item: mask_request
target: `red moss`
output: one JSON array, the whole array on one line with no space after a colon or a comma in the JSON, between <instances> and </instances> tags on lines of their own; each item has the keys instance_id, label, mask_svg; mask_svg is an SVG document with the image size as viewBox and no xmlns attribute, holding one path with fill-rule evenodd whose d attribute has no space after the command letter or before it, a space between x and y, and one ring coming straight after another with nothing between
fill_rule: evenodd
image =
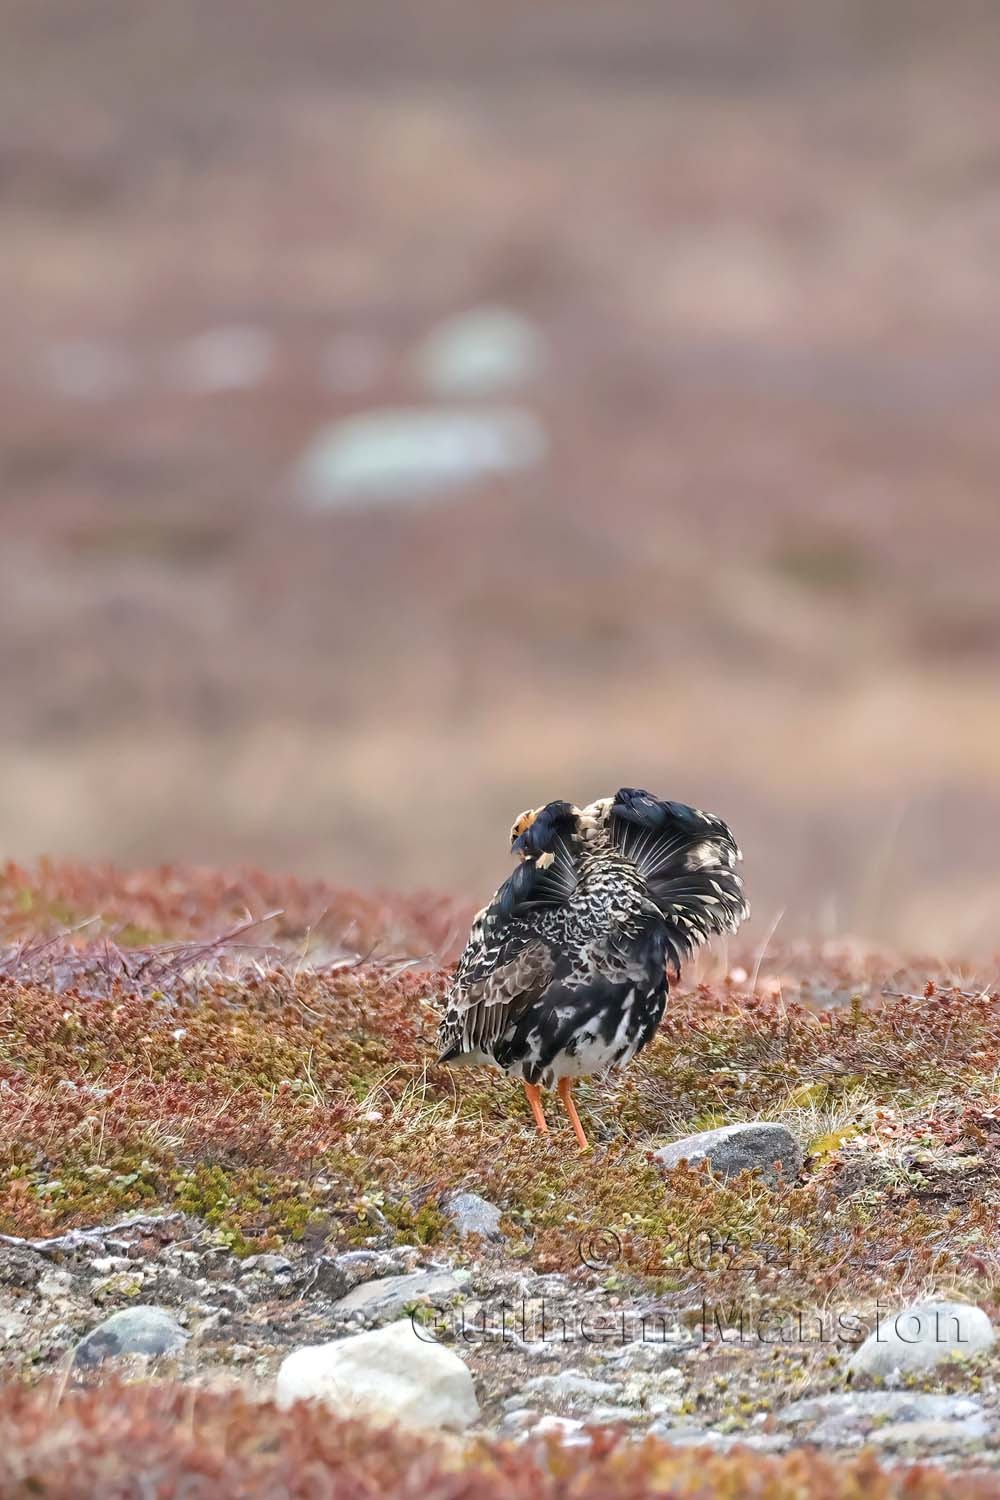
<instances>
[{"instance_id":1,"label":"red moss","mask_svg":"<svg viewBox=\"0 0 1000 1500\"><path fill-rule=\"evenodd\" d=\"M850 1273L858 1291L933 1276L989 1300L999 1235L994 1183L1000 1171L1000 1137L989 1092L1000 1063L1000 1006L937 970L896 993L902 971L840 953L786 956L783 973L800 966L799 993L864 990L867 1001L824 1010L776 993L744 994L729 980L673 993L661 1033L609 1096L605 1084L580 1087L581 1108L601 1114L593 1158L567 1151L556 1111L551 1142L534 1136L520 1090L487 1069L453 1073L434 1062L434 1035L447 969L436 965L339 959L317 968L284 950L254 955L205 939L209 918L229 922L251 898L257 911L291 892L296 923L305 921L319 890L252 878L252 888L208 872L137 877L43 865L31 900L70 904L101 891L117 915L167 922L188 937L178 945L124 948L107 941L43 940L24 927L13 976L0 982L0 1230L38 1235L158 1203L205 1218L240 1248L302 1236L339 1246L391 1235L428 1240L448 1230L433 1206L442 1188L466 1185L499 1203L537 1266L579 1271L580 1226L611 1228L622 1241L618 1271L657 1279L666 1292L701 1284L703 1269L686 1257L686 1240L708 1223L740 1249L712 1270L717 1295L744 1287L775 1293L807 1284L819 1299ZM794 1092L819 1085L827 1097L904 1108L879 1124L880 1147L899 1145L890 1174L879 1177L879 1150L828 1150L813 1160L794 1188L712 1184L700 1173L675 1172L668 1190L649 1153L670 1131L783 1110ZM429 937L446 905L386 907L353 895L346 900L380 928L384 953L404 927ZM8 868L6 897L27 875ZM910 1172L910 1145L930 1154ZM775 1244L792 1245L794 1254L773 1259ZM962 1159L957 1175L940 1153Z\"/></svg>"},{"instance_id":2,"label":"red moss","mask_svg":"<svg viewBox=\"0 0 1000 1500\"><path fill-rule=\"evenodd\" d=\"M54 1387L0 1390L0 1496L44 1495L47 1500L77 1500L84 1494L119 1500L150 1494L161 1500L320 1500L384 1500L502 1500L511 1495L524 1500L641 1500L650 1495L678 1500L803 1500L997 1500L1000 1480L991 1475L951 1475L925 1465L883 1468L869 1455L838 1464L805 1450L777 1459L742 1450L723 1455L703 1450L668 1447L652 1439L637 1445L598 1431L589 1450L473 1443L462 1448L394 1430L378 1431L357 1422L342 1422L321 1409L298 1407L286 1412L241 1397L172 1385L111 1385L58 1398Z\"/></svg>"},{"instance_id":3,"label":"red moss","mask_svg":"<svg viewBox=\"0 0 1000 1500\"><path fill-rule=\"evenodd\" d=\"M406 897L363 893L293 876L275 876L256 869L227 872L212 869L164 865L154 869L126 872L111 866L42 860L30 867L8 862L0 867L0 931L11 941L27 935L35 939L78 926L84 942L103 931L129 947L172 940L211 939L251 917L280 912L252 941L302 939L307 935L315 949L341 948L350 953L427 955L451 951L463 935L468 913L464 904L427 893Z\"/></svg>"}]
</instances>

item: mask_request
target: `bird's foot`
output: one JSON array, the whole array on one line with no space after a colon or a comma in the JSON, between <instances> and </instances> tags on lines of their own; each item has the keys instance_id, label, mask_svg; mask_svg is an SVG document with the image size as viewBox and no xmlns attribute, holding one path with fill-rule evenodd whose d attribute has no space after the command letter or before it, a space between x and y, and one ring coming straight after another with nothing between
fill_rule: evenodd
<instances>
[{"instance_id":1,"label":"bird's foot","mask_svg":"<svg viewBox=\"0 0 1000 1500\"><path fill-rule=\"evenodd\" d=\"M536 1085L525 1082L523 1086L533 1115L537 1131L542 1134L549 1134L549 1129L542 1108L540 1088Z\"/></svg>"},{"instance_id":2,"label":"bird's foot","mask_svg":"<svg viewBox=\"0 0 1000 1500\"><path fill-rule=\"evenodd\" d=\"M580 1121L572 1096L571 1087L571 1081L567 1076L559 1080L557 1090L571 1122L580 1150L581 1154L588 1153L592 1150Z\"/></svg>"}]
</instances>

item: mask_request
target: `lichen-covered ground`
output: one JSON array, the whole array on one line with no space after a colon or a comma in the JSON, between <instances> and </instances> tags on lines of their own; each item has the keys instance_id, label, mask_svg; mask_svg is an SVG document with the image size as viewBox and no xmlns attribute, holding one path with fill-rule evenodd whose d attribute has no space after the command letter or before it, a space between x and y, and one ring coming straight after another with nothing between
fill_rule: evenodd
<instances>
[{"instance_id":1,"label":"lichen-covered ground","mask_svg":"<svg viewBox=\"0 0 1000 1500\"><path fill-rule=\"evenodd\" d=\"M166 1466L203 1464L202 1481L237 1488L257 1472L262 1493L312 1494L300 1465L357 1466L355 1494L374 1494L403 1460L392 1442L362 1461L356 1433L302 1416L252 1415L231 1387L263 1397L283 1352L337 1331L327 1269L338 1250L377 1248L391 1270L441 1266L465 1275L462 1294L478 1316L528 1288L612 1316L652 1315L696 1341L665 1383L672 1410L726 1435L768 1434L773 1411L801 1396L845 1389L850 1339L839 1321L938 1292L998 1311L1000 1005L992 973L840 947L732 951L684 977L656 1041L620 1082L578 1089L594 1152L581 1157L554 1109L551 1139L537 1138L520 1091L488 1072L451 1073L434 1064L435 1009L468 914L457 902L389 900L260 876L163 869L139 875L49 865L3 870L0 889L0 1353L7 1385L0 1397L0 1478L12 1494L30 1469L44 1494L69 1494L72 1453L101 1472L103 1441ZM556 1342L541 1367L526 1345L460 1337L457 1309L448 1326L477 1379L485 1445L460 1458L455 1445L417 1455L427 1482L394 1477L395 1493L488 1494L504 1485L555 1493L562 1473L575 1494L746 1493L750 1478L768 1494L896 1494L904 1480L795 1453L777 1459L745 1451L702 1463L618 1436L586 1474L572 1455L544 1461L494 1446L506 1403L538 1369L606 1369L614 1351ZM66 1354L105 1312L140 1301L176 1308L193 1336L181 1355L158 1371L163 1388L79 1391ZM684 1167L665 1177L650 1158L654 1148L687 1132L753 1117L785 1122L802 1141L807 1160L799 1181L768 1184L749 1174L723 1185ZM475 1191L503 1209L503 1241L459 1240L441 1202L452 1189ZM922 1389L971 1394L994 1411L1000 1356L990 1354L932 1372ZM943 1455L945 1466L986 1469L993 1459L981 1442ZM943 1478L906 1478L907 1495L947 1494ZM105 1227L95 1240L56 1237L88 1225ZM106 1493L132 1493L111 1476Z\"/></svg>"}]
</instances>

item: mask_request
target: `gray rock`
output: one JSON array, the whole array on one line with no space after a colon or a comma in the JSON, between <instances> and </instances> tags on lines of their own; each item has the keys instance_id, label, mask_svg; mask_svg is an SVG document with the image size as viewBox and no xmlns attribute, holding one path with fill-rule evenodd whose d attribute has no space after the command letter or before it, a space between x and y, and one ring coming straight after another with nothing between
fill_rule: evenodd
<instances>
[{"instance_id":1,"label":"gray rock","mask_svg":"<svg viewBox=\"0 0 1000 1500\"><path fill-rule=\"evenodd\" d=\"M0 1308L0 1346L9 1341L19 1340L26 1330L28 1323L27 1316L15 1311Z\"/></svg>"},{"instance_id":2,"label":"gray rock","mask_svg":"<svg viewBox=\"0 0 1000 1500\"><path fill-rule=\"evenodd\" d=\"M666 1393L647 1386L645 1390L632 1383L627 1385L622 1394L630 1399L634 1397L644 1398L643 1403L650 1419L661 1419L665 1421L678 1421L684 1401L683 1396L679 1389Z\"/></svg>"},{"instance_id":3,"label":"gray rock","mask_svg":"<svg viewBox=\"0 0 1000 1500\"><path fill-rule=\"evenodd\" d=\"M520 1352L528 1358L538 1362L551 1362L559 1359L559 1349L555 1344L545 1341L535 1341L518 1345Z\"/></svg>"},{"instance_id":4,"label":"gray rock","mask_svg":"<svg viewBox=\"0 0 1000 1500\"><path fill-rule=\"evenodd\" d=\"M483 306L445 320L429 333L417 354L417 372L424 385L437 396L484 396L528 381L540 374L545 362L545 348L542 336L533 324L515 311L502 307Z\"/></svg>"},{"instance_id":5,"label":"gray rock","mask_svg":"<svg viewBox=\"0 0 1000 1500\"><path fill-rule=\"evenodd\" d=\"M868 1441L884 1447L898 1448L910 1445L945 1447L956 1447L981 1440L989 1435L992 1425L983 1417L958 1421L932 1420L896 1422L875 1430L868 1435Z\"/></svg>"},{"instance_id":6,"label":"gray rock","mask_svg":"<svg viewBox=\"0 0 1000 1500\"><path fill-rule=\"evenodd\" d=\"M727 1179L746 1169L756 1169L773 1179L777 1177L777 1163L781 1163L781 1180L790 1182L799 1174L804 1156L801 1147L789 1130L781 1124L765 1122L747 1122L689 1135L662 1147L654 1153L655 1160L665 1169L672 1169L685 1159L692 1167L707 1161L712 1171Z\"/></svg>"},{"instance_id":7,"label":"gray rock","mask_svg":"<svg viewBox=\"0 0 1000 1500\"><path fill-rule=\"evenodd\" d=\"M135 1267L128 1257L116 1255L112 1256L97 1257L90 1262L90 1269L100 1275L108 1275L115 1272L126 1271Z\"/></svg>"},{"instance_id":8,"label":"gray rock","mask_svg":"<svg viewBox=\"0 0 1000 1500\"><path fill-rule=\"evenodd\" d=\"M773 1417L778 1424L794 1425L832 1418L845 1418L865 1427L880 1421L908 1422L920 1420L960 1420L982 1416L983 1409L979 1402L969 1397L913 1392L872 1391L868 1392L838 1392L794 1402L776 1412Z\"/></svg>"},{"instance_id":9,"label":"gray rock","mask_svg":"<svg viewBox=\"0 0 1000 1500\"><path fill-rule=\"evenodd\" d=\"M629 1424L641 1420L645 1415L639 1408L612 1404L594 1406L588 1414L588 1422L595 1425L613 1425L617 1423L624 1423Z\"/></svg>"},{"instance_id":10,"label":"gray rock","mask_svg":"<svg viewBox=\"0 0 1000 1500\"><path fill-rule=\"evenodd\" d=\"M942 1301L911 1304L895 1313L880 1313L877 1325L852 1356L849 1367L853 1375L892 1380L906 1373L926 1370L946 1359L971 1356L992 1346L995 1336L987 1314L974 1305Z\"/></svg>"},{"instance_id":11,"label":"gray rock","mask_svg":"<svg viewBox=\"0 0 1000 1500\"><path fill-rule=\"evenodd\" d=\"M338 508L419 500L497 475L527 470L542 462L548 443L540 421L529 411L513 408L469 410L443 408L426 410L390 409L371 411L322 429L301 459L296 480L304 501L318 508Z\"/></svg>"},{"instance_id":12,"label":"gray rock","mask_svg":"<svg viewBox=\"0 0 1000 1500\"><path fill-rule=\"evenodd\" d=\"M221 1282L211 1285L206 1295L210 1305L215 1309L220 1308L234 1311L246 1305L249 1299L246 1294L239 1287L231 1283ZM278 1284L282 1283L279 1277Z\"/></svg>"},{"instance_id":13,"label":"gray rock","mask_svg":"<svg viewBox=\"0 0 1000 1500\"><path fill-rule=\"evenodd\" d=\"M791 1445L791 1437L786 1434L755 1432L736 1436L731 1446L737 1446L741 1444L757 1452L770 1453L779 1453L787 1450Z\"/></svg>"},{"instance_id":14,"label":"gray rock","mask_svg":"<svg viewBox=\"0 0 1000 1500\"><path fill-rule=\"evenodd\" d=\"M342 1313L362 1313L366 1317L388 1318L397 1317L413 1304L423 1302L437 1302L449 1300L461 1291L461 1284L454 1274L447 1272L419 1272L411 1274L386 1277L361 1283L336 1302L335 1309Z\"/></svg>"},{"instance_id":15,"label":"gray rock","mask_svg":"<svg viewBox=\"0 0 1000 1500\"><path fill-rule=\"evenodd\" d=\"M679 1328L675 1336L648 1342L637 1341L617 1349L600 1349L596 1351L605 1363L615 1365L626 1371L661 1371L666 1367L673 1367L675 1363L696 1348L699 1341L691 1331Z\"/></svg>"},{"instance_id":16,"label":"gray rock","mask_svg":"<svg viewBox=\"0 0 1000 1500\"><path fill-rule=\"evenodd\" d=\"M94 1249L102 1245L107 1253L125 1254L133 1247L128 1240L111 1238L120 1231L144 1229L185 1218L181 1212L134 1214L109 1225L97 1226L87 1229L71 1229L60 1235L51 1237L22 1239L0 1234L0 1244L27 1246L46 1256Z\"/></svg>"},{"instance_id":17,"label":"gray rock","mask_svg":"<svg viewBox=\"0 0 1000 1500\"><path fill-rule=\"evenodd\" d=\"M983 1407L971 1398L911 1392L835 1392L822 1397L798 1401L774 1414L778 1425L809 1427L808 1441L826 1447L850 1447L876 1439L876 1434L894 1429L927 1427L970 1428L973 1433L987 1426Z\"/></svg>"},{"instance_id":18,"label":"gray rock","mask_svg":"<svg viewBox=\"0 0 1000 1500\"><path fill-rule=\"evenodd\" d=\"M791 1445L792 1440L788 1434L753 1432L739 1432L741 1433L712 1434L718 1441L716 1445L723 1451L742 1446L757 1452L768 1453L779 1453L787 1450Z\"/></svg>"},{"instance_id":19,"label":"gray rock","mask_svg":"<svg viewBox=\"0 0 1000 1500\"><path fill-rule=\"evenodd\" d=\"M462 1359L404 1318L383 1328L320 1345L301 1348L286 1357L277 1375L276 1400L281 1407L299 1400L320 1400L340 1414L389 1418L411 1426L461 1431L479 1419L479 1409L470 1372Z\"/></svg>"},{"instance_id":20,"label":"gray rock","mask_svg":"<svg viewBox=\"0 0 1000 1500\"><path fill-rule=\"evenodd\" d=\"M755 1432L725 1433L709 1428L702 1428L694 1425L674 1426L658 1421L648 1429L648 1433L672 1445L686 1447L706 1446L720 1452L726 1452L741 1445L762 1452L781 1452L790 1446L791 1440L787 1435Z\"/></svg>"},{"instance_id":21,"label":"gray rock","mask_svg":"<svg viewBox=\"0 0 1000 1500\"><path fill-rule=\"evenodd\" d=\"M381 1251L362 1250L349 1252L336 1256L319 1256L305 1274L305 1290L312 1291L337 1299L364 1282L401 1273L404 1265L397 1257Z\"/></svg>"},{"instance_id":22,"label":"gray rock","mask_svg":"<svg viewBox=\"0 0 1000 1500\"><path fill-rule=\"evenodd\" d=\"M231 1286L231 1294L228 1298L229 1305L234 1307L250 1298L275 1294L287 1296L300 1294L304 1270L283 1255L266 1253L249 1257L239 1264L240 1286ZM216 1295L224 1289L229 1291L230 1287L224 1284L216 1288Z\"/></svg>"},{"instance_id":23,"label":"gray rock","mask_svg":"<svg viewBox=\"0 0 1000 1500\"><path fill-rule=\"evenodd\" d=\"M869 1427L862 1426L846 1414L838 1417L832 1417L817 1424L808 1434L808 1442L819 1446L832 1448L859 1447L865 1442Z\"/></svg>"},{"instance_id":24,"label":"gray rock","mask_svg":"<svg viewBox=\"0 0 1000 1500\"><path fill-rule=\"evenodd\" d=\"M287 1257L277 1254L265 1253L258 1255L250 1256L241 1262L241 1271L246 1272L254 1271L268 1276L277 1278L290 1276L294 1271L294 1265Z\"/></svg>"},{"instance_id":25,"label":"gray rock","mask_svg":"<svg viewBox=\"0 0 1000 1500\"><path fill-rule=\"evenodd\" d=\"M692 1423L682 1423L674 1424L668 1421L656 1421L649 1426L647 1433L664 1441L683 1446L695 1444L700 1442L709 1443L713 1440L709 1430Z\"/></svg>"},{"instance_id":26,"label":"gray rock","mask_svg":"<svg viewBox=\"0 0 1000 1500\"><path fill-rule=\"evenodd\" d=\"M40 1296L48 1300L57 1300L68 1294L73 1289L73 1278L69 1272L60 1269L48 1270L39 1280L37 1284L37 1291Z\"/></svg>"},{"instance_id":27,"label":"gray rock","mask_svg":"<svg viewBox=\"0 0 1000 1500\"><path fill-rule=\"evenodd\" d=\"M580 1370L568 1369L555 1374L540 1375L529 1379L524 1387L524 1392L536 1397L543 1397L550 1401L576 1407L585 1406L590 1407L597 1401L617 1397L619 1387L610 1382L589 1378Z\"/></svg>"},{"instance_id":28,"label":"gray rock","mask_svg":"<svg viewBox=\"0 0 1000 1500\"><path fill-rule=\"evenodd\" d=\"M46 1273L45 1262L40 1261L38 1254L22 1244L10 1245L9 1241L0 1236L0 1286L14 1287L21 1291L35 1289Z\"/></svg>"},{"instance_id":29,"label":"gray rock","mask_svg":"<svg viewBox=\"0 0 1000 1500\"><path fill-rule=\"evenodd\" d=\"M507 1411L497 1427L497 1434L500 1438L517 1435L534 1425L540 1418L541 1414L535 1409L518 1406Z\"/></svg>"},{"instance_id":30,"label":"gray rock","mask_svg":"<svg viewBox=\"0 0 1000 1500\"><path fill-rule=\"evenodd\" d=\"M177 1352L183 1345L187 1336L171 1313L159 1307L139 1305L115 1313L96 1326L78 1345L74 1358L77 1365L91 1368L107 1359L125 1355L162 1356Z\"/></svg>"},{"instance_id":31,"label":"gray rock","mask_svg":"<svg viewBox=\"0 0 1000 1500\"><path fill-rule=\"evenodd\" d=\"M448 1218L452 1221L461 1237L476 1234L492 1240L502 1240L504 1236L499 1228L501 1210L495 1205L475 1193L463 1192L454 1195L445 1200L443 1207Z\"/></svg>"},{"instance_id":32,"label":"gray rock","mask_svg":"<svg viewBox=\"0 0 1000 1500\"><path fill-rule=\"evenodd\" d=\"M590 1438L586 1431L584 1421L550 1414L542 1417L525 1431L521 1438L521 1443L536 1439L556 1439L564 1447L590 1446Z\"/></svg>"},{"instance_id":33,"label":"gray rock","mask_svg":"<svg viewBox=\"0 0 1000 1500\"><path fill-rule=\"evenodd\" d=\"M514 1295L528 1299L543 1299L556 1303L568 1298L572 1290L572 1286L568 1278L558 1273L549 1273L540 1275L530 1274L519 1279L514 1290Z\"/></svg>"}]
</instances>

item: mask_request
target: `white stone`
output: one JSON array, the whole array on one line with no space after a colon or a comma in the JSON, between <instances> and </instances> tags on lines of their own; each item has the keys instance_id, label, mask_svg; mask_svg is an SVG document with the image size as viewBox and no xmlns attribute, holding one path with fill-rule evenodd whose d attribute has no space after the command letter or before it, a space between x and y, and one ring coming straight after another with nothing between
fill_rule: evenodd
<instances>
[{"instance_id":1,"label":"white stone","mask_svg":"<svg viewBox=\"0 0 1000 1500\"><path fill-rule=\"evenodd\" d=\"M387 1417L414 1427L461 1431L478 1419L479 1408L469 1370L460 1357L431 1338L427 1331L404 1318L383 1328L325 1344L304 1347L288 1355L277 1372L276 1401L285 1408L297 1400L319 1400L340 1414Z\"/></svg>"},{"instance_id":2,"label":"white stone","mask_svg":"<svg viewBox=\"0 0 1000 1500\"><path fill-rule=\"evenodd\" d=\"M897 1377L908 1372L925 1370L946 1359L971 1356L990 1347L996 1335L984 1310L969 1304L939 1301L913 1304L895 1312L880 1312L877 1325L850 1359L852 1375L864 1375L884 1379Z\"/></svg>"},{"instance_id":3,"label":"white stone","mask_svg":"<svg viewBox=\"0 0 1000 1500\"><path fill-rule=\"evenodd\" d=\"M427 499L497 475L530 469L542 461L547 448L546 434L535 414L519 408L469 410L440 408L372 410L321 429L299 462L296 483L306 503L319 508L336 508Z\"/></svg>"},{"instance_id":4,"label":"white stone","mask_svg":"<svg viewBox=\"0 0 1000 1500\"><path fill-rule=\"evenodd\" d=\"M435 395L447 397L484 396L529 381L540 373L545 363L544 340L536 327L516 311L502 307L482 306L448 319L432 330L418 352L417 367L421 380Z\"/></svg>"}]
</instances>

